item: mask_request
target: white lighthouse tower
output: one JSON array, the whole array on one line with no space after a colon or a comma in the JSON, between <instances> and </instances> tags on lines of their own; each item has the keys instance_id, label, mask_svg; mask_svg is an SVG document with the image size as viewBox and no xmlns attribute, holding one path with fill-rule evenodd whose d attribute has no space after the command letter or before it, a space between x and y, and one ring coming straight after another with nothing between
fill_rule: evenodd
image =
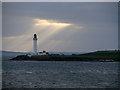
<instances>
[{"instance_id":1,"label":"white lighthouse tower","mask_svg":"<svg viewBox=\"0 0 120 90\"><path fill-rule=\"evenodd\" d=\"M38 35L34 34L33 43L33 52L36 56L37 54L37 36Z\"/></svg>"}]
</instances>

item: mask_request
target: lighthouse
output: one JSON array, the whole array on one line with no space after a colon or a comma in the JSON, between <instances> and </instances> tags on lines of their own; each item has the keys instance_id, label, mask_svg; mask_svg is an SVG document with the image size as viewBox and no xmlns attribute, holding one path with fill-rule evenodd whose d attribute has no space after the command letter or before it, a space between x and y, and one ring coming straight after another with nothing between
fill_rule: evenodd
<instances>
[{"instance_id":1,"label":"lighthouse","mask_svg":"<svg viewBox=\"0 0 120 90\"><path fill-rule=\"evenodd\" d=\"M37 54L37 36L38 35L34 34L33 43L33 52L36 56Z\"/></svg>"}]
</instances>

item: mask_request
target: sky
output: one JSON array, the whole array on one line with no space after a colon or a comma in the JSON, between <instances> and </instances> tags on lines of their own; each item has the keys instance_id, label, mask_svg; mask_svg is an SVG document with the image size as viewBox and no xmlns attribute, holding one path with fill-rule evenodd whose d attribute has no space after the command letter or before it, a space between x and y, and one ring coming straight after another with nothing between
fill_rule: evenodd
<instances>
[{"instance_id":1,"label":"sky","mask_svg":"<svg viewBox=\"0 0 120 90\"><path fill-rule=\"evenodd\" d=\"M119 0L2 0L2 2L119 2Z\"/></svg>"},{"instance_id":2,"label":"sky","mask_svg":"<svg viewBox=\"0 0 120 90\"><path fill-rule=\"evenodd\" d=\"M38 51L42 51L44 50L50 52L86 52L100 50L105 50L118 49L118 7L116 2L75 2L55 2L57 3L49 2L39 2L35 3L31 2L3 2L2 5L2 39L3 43L2 44L3 50L10 51L28 52L32 52L33 50L33 34L37 33L38 39Z\"/></svg>"}]
</instances>

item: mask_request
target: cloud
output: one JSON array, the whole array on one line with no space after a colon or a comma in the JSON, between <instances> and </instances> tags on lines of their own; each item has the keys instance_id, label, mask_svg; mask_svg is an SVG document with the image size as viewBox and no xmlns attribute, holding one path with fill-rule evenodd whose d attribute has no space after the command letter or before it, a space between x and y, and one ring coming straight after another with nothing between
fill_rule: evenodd
<instances>
[{"instance_id":1,"label":"cloud","mask_svg":"<svg viewBox=\"0 0 120 90\"><path fill-rule=\"evenodd\" d=\"M51 50L58 51L82 51L104 49L112 49L117 48L118 36L118 4L117 2L111 3L102 3L104 2L99 3L95 2L96 3L91 3L87 2L87 3L82 2L80 3L50 3L44 3L40 2L34 3L16 3L9 3L7 2L2 4L3 14L2 22L3 22L2 26L3 32L3 49L5 50L20 51L32 51L32 41L33 35L35 32L38 36L38 51L44 50L42 49L53 51ZM48 47L52 45L52 48Z\"/></svg>"},{"instance_id":2,"label":"cloud","mask_svg":"<svg viewBox=\"0 0 120 90\"><path fill-rule=\"evenodd\" d=\"M12 51L32 51L32 42L33 34L35 33L37 34L39 38L38 39L38 49L39 47L40 46L47 41L48 41L48 39L52 36L53 36L58 33L65 29L65 28L70 26L73 24L67 23L59 22L56 20L48 20L42 19L36 18L38 19L33 19L34 24L32 28L24 34L15 36L4 36L3 39L3 44L6 45L2 48L4 49L8 49ZM45 46L44 46L41 48L39 49L45 48ZM11 47L9 47L9 45L13 46ZM56 45L58 43L57 41ZM9 42L10 44L8 44ZM47 46L48 48L48 45Z\"/></svg>"}]
</instances>

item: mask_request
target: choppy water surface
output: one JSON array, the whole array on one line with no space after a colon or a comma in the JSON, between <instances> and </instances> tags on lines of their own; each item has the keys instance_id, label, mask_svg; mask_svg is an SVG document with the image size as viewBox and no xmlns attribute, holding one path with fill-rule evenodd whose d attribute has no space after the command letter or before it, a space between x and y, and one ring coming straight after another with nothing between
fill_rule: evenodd
<instances>
[{"instance_id":1,"label":"choppy water surface","mask_svg":"<svg viewBox=\"0 0 120 90\"><path fill-rule=\"evenodd\" d=\"M4 61L3 64L3 88L114 88L118 87L118 62L67 62L63 61L59 62L51 61Z\"/></svg>"}]
</instances>

